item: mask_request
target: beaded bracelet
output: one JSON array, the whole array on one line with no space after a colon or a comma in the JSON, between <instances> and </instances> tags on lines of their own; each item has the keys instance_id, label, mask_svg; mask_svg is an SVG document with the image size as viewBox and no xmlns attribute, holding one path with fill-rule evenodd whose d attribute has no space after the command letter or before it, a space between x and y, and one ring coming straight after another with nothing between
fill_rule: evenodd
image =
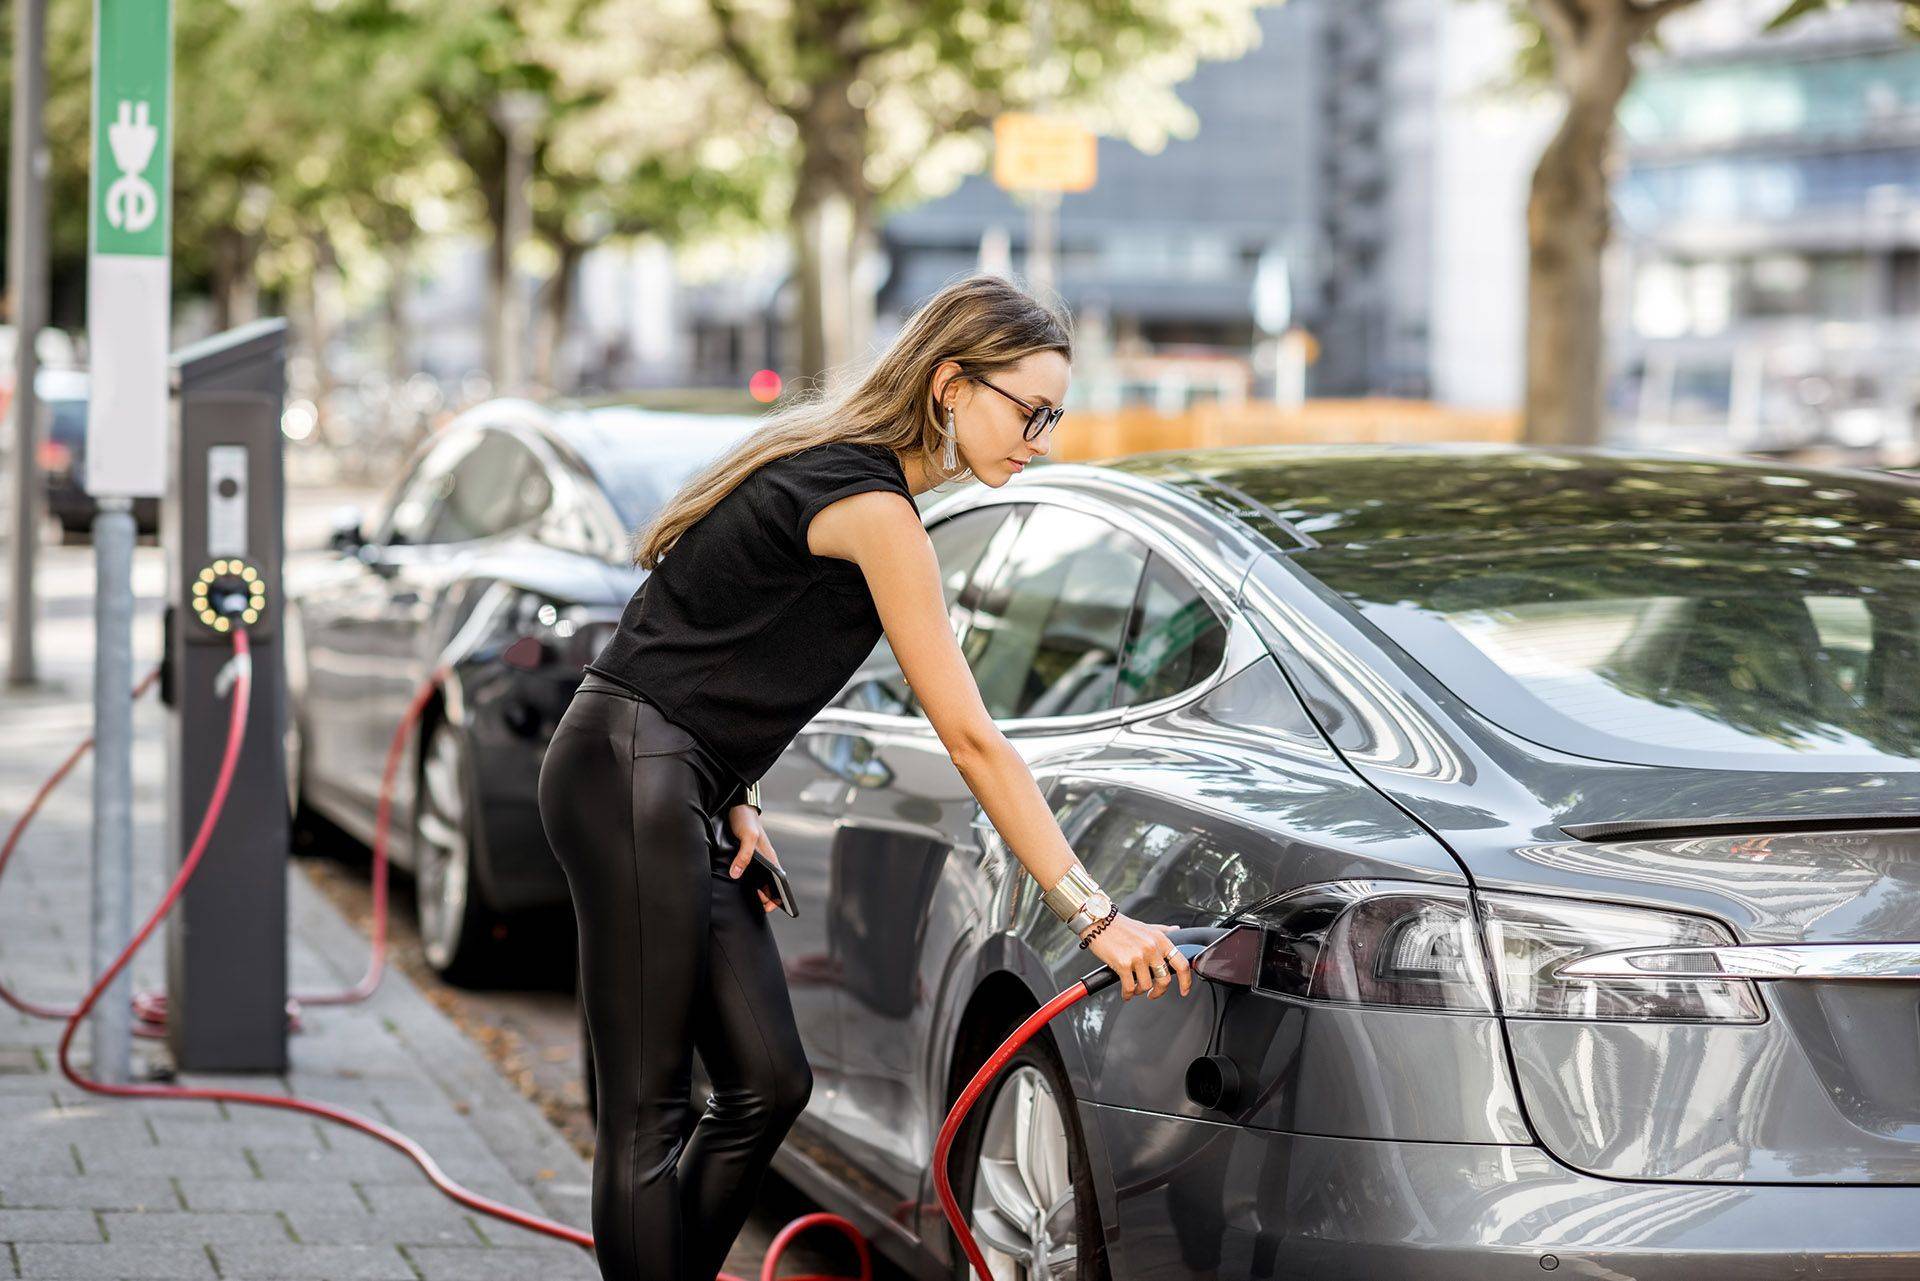
<instances>
[{"instance_id":1,"label":"beaded bracelet","mask_svg":"<svg viewBox=\"0 0 1920 1281\"><path fill-rule=\"evenodd\" d=\"M1093 938L1113 920L1118 914L1118 904L1112 904L1105 915L1099 921L1095 922L1081 938L1079 942L1079 947L1084 950Z\"/></svg>"}]
</instances>

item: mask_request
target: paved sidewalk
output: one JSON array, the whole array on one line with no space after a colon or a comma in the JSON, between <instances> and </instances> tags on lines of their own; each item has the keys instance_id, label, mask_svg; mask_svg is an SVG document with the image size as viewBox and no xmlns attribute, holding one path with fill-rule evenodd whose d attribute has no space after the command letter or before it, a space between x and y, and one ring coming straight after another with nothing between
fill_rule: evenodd
<instances>
[{"instance_id":1,"label":"paved sidewalk","mask_svg":"<svg viewBox=\"0 0 1920 1281\"><path fill-rule=\"evenodd\" d=\"M276 1109L192 1100L117 1099L87 1093L64 1080L54 1060L61 1025L0 1007L0 1279L270 1278L274 1281L406 1281L598 1278L588 1252L465 1209L437 1193L408 1158L369 1135ZM589 1168L404 975L390 967L376 996L361 1005L308 1008L290 1046L293 1069L283 1077L183 1075L180 1084L220 1084L334 1102L401 1129L420 1142L452 1178L487 1196L582 1228L588 1224ZM0 974L22 996L66 1005L78 1000L87 982L90 772L83 765L57 794L0 880ZM43 642L53 686L33 692L0 691L0 834L48 771L91 727L89 669L64 658L51 634L91 626L85 616L49 619ZM297 991L348 987L364 970L368 944L297 870L289 870L291 982ZM151 695L136 710L136 924L164 890L161 846L161 709ZM132 969L136 990L163 986L165 926L149 940ZM165 1062L164 1044L135 1039L136 1061ZM153 659L144 619L136 650L143 665ZM74 1056L84 1062L84 1028Z\"/></svg>"}]
</instances>

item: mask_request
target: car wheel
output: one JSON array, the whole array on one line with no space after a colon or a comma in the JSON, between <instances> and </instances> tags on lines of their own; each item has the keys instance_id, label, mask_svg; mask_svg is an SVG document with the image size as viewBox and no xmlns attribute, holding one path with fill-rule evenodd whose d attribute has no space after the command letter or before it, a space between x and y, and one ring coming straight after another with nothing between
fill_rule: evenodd
<instances>
[{"instance_id":1,"label":"car wheel","mask_svg":"<svg viewBox=\"0 0 1920 1281\"><path fill-rule=\"evenodd\" d=\"M995 1281L1107 1281L1108 1273L1095 1193L1066 1072L1049 1046L1030 1040L1009 1059L987 1096L977 1102L960 1135L953 1177L955 1194ZM971 1276L968 1258L956 1248L951 1272L956 1281Z\"/></svg>"},{"instance_id":2,"label":"car wheel","mask_svg":"<svg viewBox=\"0 0 1920 1281\"><path fill-rule=\"evenodd\" d=\"M305 798L304 777L305 736L297 714L289 709L283 747L289 819L289 848L293 854L306 854L316 852L322 844L322 837L326 830L325 821L307 805Z\"/></svg>"},{"instance_id":3,"label":"car wheel","mask_svg":"<svg viewBox=\"0 0 1920 1281\"><path fill-rule=\"evenodd\" d=\"M456 728L443 722L433 727L424 751L415 804L416 898L422 946L428 965L449 982L470 983L485 977L496 949L493 933L497 918L487 904L473 867L473 793L464 738Z\"/></svg>"}]
</instances>

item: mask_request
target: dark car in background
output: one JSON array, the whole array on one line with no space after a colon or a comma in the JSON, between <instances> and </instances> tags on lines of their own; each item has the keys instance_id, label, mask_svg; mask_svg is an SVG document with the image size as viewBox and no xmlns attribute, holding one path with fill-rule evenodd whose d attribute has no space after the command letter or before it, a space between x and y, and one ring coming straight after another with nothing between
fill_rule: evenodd
<instances>
[{"instance_id":1,"label":"dark car in background","mask_svg":"<svg viewBox=\"0 0 1920 1281\"><path fill-rule=\"evenodd\" d=\"M39 459L48 511L59 523L64 541L80 541L89 535L98 504L85 488L85 457L89 399L89 378L83 369L38 369L34 385L42 402L48 430L41 440ZM158 534L160 499L151 496L134 498L133 511L138 533Z\"/></svg>"},{"instance_id":2,"label":"dark car in background","mask_svg":"<svg viewBox=\"0 0 1920 1281\"><path fill-rule=\"evenodd\" d=\"M545 842L536 807L535 782L545 743L581 676L644 574L628 563L628 537L689 475L755 427L753 417L649 412L632 408L560 409L500 399L466 413L422 444L370 518L350 508L338 517L331 552L289 564L287 622L289 788L295 810L319 814L365 842L372 840L387 747L421 681L443 660L451 672L420 720L414 755L394 791L391 857L416 878L423 950L431 966L450 979L479 977L502 950L495 927L517 914L568 905L567 883Z\"/></svg>"}]
</instances>

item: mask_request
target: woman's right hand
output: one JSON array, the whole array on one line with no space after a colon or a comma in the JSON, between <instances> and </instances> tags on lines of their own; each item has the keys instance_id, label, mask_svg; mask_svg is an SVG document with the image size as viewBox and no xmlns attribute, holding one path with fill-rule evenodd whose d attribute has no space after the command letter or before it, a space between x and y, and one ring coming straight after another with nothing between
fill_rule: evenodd
<instances>
[{"instance_id":1,"label":"woman's right hand","mask_svg":"<svg viewBox=\"0 0 1920 1281\"><path fill-rule=\"evenodd\" d=\"M1122 913L1116 915L1087 945L1087 949L1119 975L1124 1000L1141 991L1150 990L1149 999L1155 999L1169 988L1173 976L1178 975L1181 995L1189 994L1192 987L1189 960L1168 940L1165 926L1133 920ZM1169 972L1168 979L1160 980L1151 974L1149 966L1163 959Z\"/></svg>"}]
</instances>

